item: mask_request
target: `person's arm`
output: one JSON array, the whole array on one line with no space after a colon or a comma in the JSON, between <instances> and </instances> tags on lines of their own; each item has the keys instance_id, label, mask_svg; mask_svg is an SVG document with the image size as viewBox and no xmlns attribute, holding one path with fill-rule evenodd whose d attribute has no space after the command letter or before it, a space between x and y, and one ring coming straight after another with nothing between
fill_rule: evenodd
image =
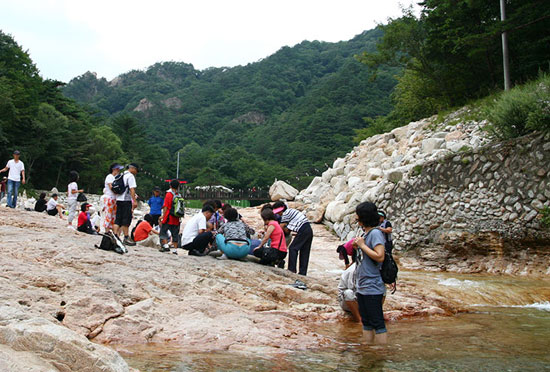
<instances>
[{"instance_id":1,"label":"person's arm","mask_svg":"<svg viewBox=\"0 0 550 372\"><path fill-rule=\"evenodd\" d=\"M383 262L385 257L385 249L383 245L381 244L376 245L373 249L369 248L366 244L364 239L361 237L355 239L355 243L357 244L358 248L362 250L366 255L372 259L377 262Z\"/></svg>"},{"instance_id":2,"label":"person's arm","mask_svg":"<svg viewBox=\"0 0 550 372\"><path fill-rule=\"evenodd\" d=\"M130 188L130 194L132 199L132 203L134 207L138 205L137 204L136 193L135 188Z\"/></svg>"},{"instance_id":3,"label":"person's arm","mask_svg":"<svg viewBox=\"0 0 550 372\"><path fill-rule=\"evenodd\" d=\"M3 173L9 170L9 162L1 171L0 169L0 173Z\"/></svg>"},{"instance_id":4,"label":"person's arm","mask_svg":"<svg viewBox=\"0 0 550 372\"><path fill-rule=\"evenodd\" d=\"M275 230L275 227L273 225L269 225L263 238L259 246L253 250L256 250L262 247L266 244L274 230Z\"/></svg>"},{"instance_id":5,"label":"person's arm","mask_svg":"<svg viewBox=\"0 0 550 372\"><path fill-rule=\"evenodd\" d=\"M280 223L281 228L282 228L286 235L287 235L292 232L287 228L288 224L288 223L284 222L286 223Z\"/></svg>"},{"instance_id":6,"label":"person's arm","mask_svg":"<svg viewBox=\"0 0 550 372\"><path fill-rule=\"evenodd\" d=\"M154 229L153 229L149 232L157 235L161 234L158 232L160 231L158 231Z\"/></svg>"},{"instance_id":7,"label":"person's arm","mask_svg":"<svg viewBox=\"0 0 550 372\"><path fill-rule=\"evenodd\" d=\"M22 184L26 184L25 171L26 170L22 170L21 172L22 178Z\"/></svg>"},{"instance_id":8,"label":"person's arm","mask_svg":"<svg viewBox=\"0 0 550 372\"><path fill-rule=\"evenodd\" d=\"M390 224L388 221L385 228L381 228L381 227L379 228L382 232L387 234L391 234L393 229L392 228L391 222Z\"/></svg>"}]
</instances>

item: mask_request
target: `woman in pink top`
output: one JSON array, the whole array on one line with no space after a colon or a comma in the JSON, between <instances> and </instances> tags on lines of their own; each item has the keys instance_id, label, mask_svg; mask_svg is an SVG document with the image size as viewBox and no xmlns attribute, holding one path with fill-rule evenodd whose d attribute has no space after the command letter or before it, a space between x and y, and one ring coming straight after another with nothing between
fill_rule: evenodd
<instances>
[{"instance_id":1,"label":"woman in pink top","mask_svg":"<svg viewBox=\"0 0 550 372\"><path fill-rule=\"evenodd\" d=\"M276 266L283 268L285 263L284 259L287 254L287 248L284 233L278 222L276 221L276 217L272 209L267 208L261 212L261 216L267 228L264 236L258 248L254 249L253 254L260 259L260 263L265 265ZM271 241L270 247L266 247L267 241Z\"/></svg>"}]
</instances>

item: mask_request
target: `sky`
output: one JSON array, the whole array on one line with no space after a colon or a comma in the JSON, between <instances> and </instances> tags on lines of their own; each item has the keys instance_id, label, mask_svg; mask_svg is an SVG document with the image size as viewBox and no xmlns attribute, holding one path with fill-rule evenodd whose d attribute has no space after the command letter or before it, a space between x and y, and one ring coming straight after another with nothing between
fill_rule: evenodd
<instances>
[{"instance_id":1,"label":"sky","mask_svg":"<svg viewBox=\"0 0 550 372\"><path fill-rule=\"evenodd\" d=\"M130 0L0 0L0 30L13 36L20 46L28 51L43 77L67 82L89 70L109 80L132 69L143 69L157 62L174 61L190 63L199 69L247 64L269 56L284 46L292 46L304 40L316 40L332 42L350 39L360 33L401 14L401 7L411 5L411 0L271 0L201 0Z\"/></svg>"}]
</instances>

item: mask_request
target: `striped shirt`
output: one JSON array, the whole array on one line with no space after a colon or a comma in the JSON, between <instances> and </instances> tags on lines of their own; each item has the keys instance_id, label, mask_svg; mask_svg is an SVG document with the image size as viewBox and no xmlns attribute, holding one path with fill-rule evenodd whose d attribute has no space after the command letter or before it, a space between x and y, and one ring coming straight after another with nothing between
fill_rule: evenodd
<instances>
[{"instance_id":1,"label":"striped shirt","mask_svg":"<svg viewBox=\"0 0 550 372\"><path fill-rule=\"evenodd\" d=\"M288 229L294 232L298 232L303 225L309 222L306 216L301 212L295 209L289 208L283 212L280 224L287 223Z\"/></svg>"}]
</instances>

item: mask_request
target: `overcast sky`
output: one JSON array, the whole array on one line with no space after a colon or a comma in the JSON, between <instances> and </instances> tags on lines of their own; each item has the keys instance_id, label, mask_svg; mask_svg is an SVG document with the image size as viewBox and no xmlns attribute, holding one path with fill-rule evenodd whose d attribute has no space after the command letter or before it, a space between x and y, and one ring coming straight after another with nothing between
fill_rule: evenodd
<instances>
[{"instance_id":1,"label":"overcast sky","mask_svg":"<svg viewBox=\"0 0 550 372\"><path fill-rule=\"evenodd\" d=\"M0 30L11 35L29 52L44 78L66 81L89 70L109 79L133 69L143 69L159 61L180 61L191 63L198 68L242 65L266 57L286 45L292 46L304 40L338 41L347 40L362 32L401 14L399 5L410 6L411 0L291 0L224 0L151 0L147 1L137 0L0 0Z\"/></svg>"}]
</instances>

